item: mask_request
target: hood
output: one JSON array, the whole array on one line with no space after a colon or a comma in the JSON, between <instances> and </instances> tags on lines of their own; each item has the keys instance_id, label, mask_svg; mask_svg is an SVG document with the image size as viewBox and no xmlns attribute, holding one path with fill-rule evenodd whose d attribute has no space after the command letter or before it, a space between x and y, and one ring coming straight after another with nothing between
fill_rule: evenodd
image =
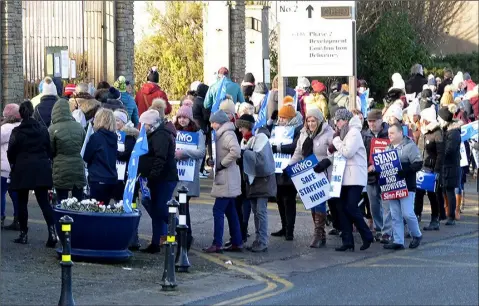
<instances>
[{"instance_id":1,"label":"hood","mask_svg":"<svg viewBox=\"0 0 479 306\"><path fill-rule=\"evenodd\" d=\"M68 121L74 121L74 119L70 111L70 107L68 102L65 100L58 100L53 107L52 111L52 115L51 120L52 118L52 124Z\"/></svg>"},{"instance_id":2,"label":"hood","mask_svg":"<svg viewBox=\"0 0 479 306\"><path fill-rule=\"evenodd\" d=\"M267 136L267 138L270 138L271 137L271 133L270 132L267 128L263 126L263 127L258 128L256 132L257 136L259 134L263 134Z\"/></svg>"},{"instance_id":3,"label":"hood","mask_svg":"<svg viewBox=\"0 0 479 306\"><path fill-rule=\"evenodd\" d=\"M38 121L33 118L29 118L27 119L22 121L18 127L16 128L18 132L23 134L27 137L32 138L38 138L42 133L44 128Z\"/></svg>"},{"instance_id":4,"label":"hood","mask_svg":"<svg viewBox=\"0 0 479 306\"><path fill-rule=\"evenodd\" d=\"M436 121L432 122L431 121L428 125L424 127L424 129L426 133L433 132L435 130L440 128L440 124Z\"/></svg>"},{"instance_id":5,"label":"hood","mask_svg":"<svg viewBox=\"0 0 479 306\"><path fill-rule=\"evenodd\" d=\"M126 133L125 134L128 136L131 136L137 139L139 135L139 130L133 127L126 125L120 130Z\"/></svg>"},{"instance_id":6,"label":"hood","mask_svg":"<svg viewBox=\"0 0 479 306\"><path fill-rule=\"evenodd\" d=\"M360 132L362 129L362 125L361 121L358 116L353 116L353 117L349 122L349 128L355 128L359 130Z\"/></svg>"},{"instance_id":7,"label":"hood","mask_svg":"<svg viewBox=\"0 0 479 306\"><path fill-rule=\"evenodd\" d=\"M155 83L154 83L148 82L150 83L145 83L142 87L140 91L141 93L146 95L150 95L156 92L161 91L160 86Z\"/></svg>"},{"instance_id":8,"label":"hood","mask_svg":"<svg viewBox=\"0 0 479 306\"><path fill-rule=\"evenodd\" d=\"M448 131L456 129L461 129L461 126L465 124L464 123L462 120L457 120L459 121L454 121L447 125L447 131Z\"/></svg>"},{"instance_id":9,"label":"hood","mask_svg":"<svg viewBox=\"0 0 479 306\"><path fill-rule=\"evenodd\" d=\"M207 92L209 88L209 86L205 84L199 84L197 90L197 96L198 96L204 99L206 96Z\"/></svg>"},{"instance_id":10,"label":"hood","mask_svg":"<svg viewBox=\"0 0 479 306\"><path fill-rule=\"evenodd\" d=\"M235 128L236 130L234 123L230 122L225 122L216 132L217 138L219 138L227 131L231 131L235 132Z\"/></svg>"},{"instance_id":11,"label":"hood","mask_svg":"<svg viewBox=\"0 0 479 306\"><path fill-rule=\"evenodd\" d=\"M294 126L292 127L296 128L300 126L303 126L303 117L300 112L296 111L296 116L289 121L287 125L288 126Z\"/></svg>"},{"instance_id":12,"label":"hood","mask_svg":"<svg viewBox=\"0 0 479 306\"><path fill-rule=\"evenodd\" d=\"M176 139L177 131L174 125L171 121L164 121L161 126L167 131L175 137Z\"/></svg>"},{"instance_id":13,"label":"hood","mask_svg":"<svg viewBox=\"0 0 479 306\"><path fill-rule=\"evenodd\" d=\"M101 135L104 141L110 146L117 146L118 138L116 134L116 133L109 131L103 128L101 128L94 133L97 134Z\"/></svg>"}]
</instances>

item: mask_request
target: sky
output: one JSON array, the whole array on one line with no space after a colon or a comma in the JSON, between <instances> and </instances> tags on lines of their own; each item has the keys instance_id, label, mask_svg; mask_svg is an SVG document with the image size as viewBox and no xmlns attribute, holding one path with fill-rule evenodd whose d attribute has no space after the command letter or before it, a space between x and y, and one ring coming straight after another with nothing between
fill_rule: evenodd
<instances>
[{"instance_id":1,"label":"sky","mask_svg":"<svg viewBox=\"0 0 479 306\"><path fill-rule=\"evenodd\" d=\"M148 35L151 31L148 30L150 22L151 21L148 14L146 9L148 5L146 5L148 1L134 1L134 24L135 42L140 41L145 34ZM155 7L159 9L164 12L166 6L165 3L167 1L152 1Z\"/></svg>"}]
</instances>

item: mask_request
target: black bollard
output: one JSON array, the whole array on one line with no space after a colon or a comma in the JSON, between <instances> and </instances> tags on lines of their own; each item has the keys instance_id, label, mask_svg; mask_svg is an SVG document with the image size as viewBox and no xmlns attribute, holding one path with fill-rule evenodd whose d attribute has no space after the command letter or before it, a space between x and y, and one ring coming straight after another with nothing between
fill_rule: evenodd
<instances>
[{"instance_id":1,"label":"black bollard","mask_svg":"<svg viewBox=\"0 0 479 306\"><path fill-rule=\"evenodd\" d=\"M164 270L162 280L162 291L172 291L176 290L175 263L175 248L177 244L175 235L176 221L176 216L177 210L179 205L177 201L173 199L167 203L169 215L168 222L168 231L167 238L165 255Z\"/></svg>"},{"instance_id":2,"label":"black bollard","mask_svg":"<svg viewBox=\"0 0 479 306\"><path fill-rule=\"evenodd\" d=\"M188 227L186 223L186 211L187 199L188 187L183 186L178 189L179 209L179 221L177 227L177 231L180 237L179 242L179 247L177 253L175 266L177 272L188 272L188 268L191 266L188 258L187 243L187 235Z\"/></svg>"},{"instance_id":3,"label":"black bollard","mask_svg":"<svg viewBox=\"0 0 479 306\"><path fill-rule=\"evenodd\" d=\"M62 249L61 261L60 263L62 271L62 275L61 296L58 305L61 306L71 306L75 305L72 293L72 269L73 263L71 260L71 224L73 223L73 219L69 216L65 215L58 221L61 225L61 229L64 234L63 236Z\"/></svg>"}]
</instances>

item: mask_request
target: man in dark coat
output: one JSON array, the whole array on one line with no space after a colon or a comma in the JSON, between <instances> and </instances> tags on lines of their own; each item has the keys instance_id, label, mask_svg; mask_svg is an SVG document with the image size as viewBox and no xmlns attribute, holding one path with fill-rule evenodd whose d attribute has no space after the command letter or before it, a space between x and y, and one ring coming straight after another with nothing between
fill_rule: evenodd
<instances>
[{"instance_id":1,"label":"man in dark coat","mask_svg":"<svg viewBox=\"0 0 479 306\"><path fill-rule=\"evenodd\" d=\"M422 92L423 88L423 86L427 84L427 80L424 76L423 66L419 64L415 64L411 69L411 77L406 83L406 94L415 94L415 96Z\"/></svg>"},{"instance_id":2,"label":"man in dark coat","mask_svg":"<svg viewBox=\"0 0 479 306\"><path fill-rule=\"evenodd\" d=\"M445 88L447 85L451 85L453 81L453 73L451 69L445 69L444 72L444 79L439 85L437 91L437 95L439 95L439 100L438 98L439 102L441 98L444 93Z\"/></svg>"},{"instance_id":3,"label":"man in dark coat","mask_svg":"<svg viewBox=\"0 0 479 306\"><path fill-rule=\"evenodd\" d=\"M40 103L35 107L34 118L42 125L46 128L50 127L51 121L51 116L52 110L54 105L58 99L58 89L53 81L49 76L44 79L43 89L42 93L43 95L40 99Z\"/></svg>"}]
</instances>

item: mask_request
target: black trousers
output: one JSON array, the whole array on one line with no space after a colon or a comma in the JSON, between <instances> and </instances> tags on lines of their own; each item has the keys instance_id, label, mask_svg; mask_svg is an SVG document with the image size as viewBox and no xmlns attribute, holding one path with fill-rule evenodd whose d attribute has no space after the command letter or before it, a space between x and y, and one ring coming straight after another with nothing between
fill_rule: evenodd
<instances>
[{"instance_id":1,"label":"black trousers","mask_svg":"<svg viewBox=\"0 0 479 306\"><path fill-rule=\"evenodd\" d=\"M336 200L338 216L339 217L342 235L342 240L344 245L354 245L353 229L352 224L354 224L359 232L364 242L373 240L373 236L364 220L363 216L358 206L364 186L342 186L339 200L337 202Z\"/></svg>"},{"instance_id":2,"label":"black trousers","mask_svg":"<svg viewBox=\"0 0 479 306\"><path fill-rule=\"evenodd\" d=\"M361 199L363 200L360 206L359 206L362 213L365 218L366 216L366 219L372 219L370 204L368 196L366 192L363 192L361 195Z\"/></svg>"},{"instance_id":3,"label":"black trousers","mask_svg":"<svg viewBox=\"0 0 479 306\"><path fill-rule=\"evenodd\" d=\"M414 205L414 209L416 216L421 216L423 211L424 200L424 196L427 194L430 203L431 209L431 218L439 218L439 213L440 209L439 207L439 203L437 199L437 195L435 192L427 191L421 189L417 189L416 191Z\"/></svg>"},{"instance_id":4,"label":"black trousers","mask_svg":"<svg viewBox=\"0 0 479 306\"><path fill-rule=\"evenodd\" d=\"M340 199L336 198L332 198L328 200L328 205L332 220L332 224L333 228L339 231L340 231L341 227L340 226L340 222L339 218L338 213L337 203L336 202Z\"/></svg>"},{"instance_id":5,"label":"black trousers","mask_svg":"<svg viewBox=\"0 0 479 306\"><path fill-rule=\"evenodd\" d=\"M446 213L449 218L454 220L455 218L456 203L456 199L455 188L454 187L452 188L445 188L445 196L447 197L448 201L448 206L449 212L446 212Z\"/></svg>"},{"instance_id":6,"label":"black trousers","mask_svg":"<svg viewBox=\"0 0 479 306\"><path fill-rule=\"evenodd\" d=\"M296 213L296 199L297 191L293 185L284 185L282 186L278 186L277 191L277 203L280 216L281 220L282 229L285 229L288 234L293 234L295 225Z\"/></svg>"},{"instance_id":7,"label":"black trousers","mask_svg":"<svg viewBox=\"0 0 479 306\"><path fill-rule=\"evenodd\" d=\"M241 234L243 241L247 241L248 229L248 223L244 222L243 205L243 201L247 198L242 194L238 196L237 196L235 200L235 206L239 221Z\"/></svg>"},{"instance_id":8,"label":"black trousers","mask_svg":"<svg viewBox=\"0 0 479 306\"><path fill-rule=\"evenodd\" d=\"M441 219L445 219L447 217L445 209L445 205L444 194L445 190L442 187L438 187L435 193L436 195L436 199L438 203L439 209L439 215Z\"/></svg>"},{"instance_id":9,"label":"black trousers","mask_svg":"<svg viewBox=\"0 0 479 306\"><path fill-rule=\"evenodd\" d=\"M74 188L72 189L56 189L57 197L58 204L60 204L62 200L68 199L69 191L72 191L72 197L75 197L78 201L82 201L83 199L83 188L72 187Z\"/></svg>"},{"instance_id":10,"label":"black trousers","mask_svg":"<svg viewBox=\"0 0 479 306\"><path fill-rule=\"evenodd\" d=\"M49 202L48 188L36 188L34 190L37 201L42 211L45 220L48 226L54 225L54 216L52 207ZM20 226L20 231L28 231L28 207L29 190L17 190L18 198L18 218Z\"/></svg>"}]
</instances>

